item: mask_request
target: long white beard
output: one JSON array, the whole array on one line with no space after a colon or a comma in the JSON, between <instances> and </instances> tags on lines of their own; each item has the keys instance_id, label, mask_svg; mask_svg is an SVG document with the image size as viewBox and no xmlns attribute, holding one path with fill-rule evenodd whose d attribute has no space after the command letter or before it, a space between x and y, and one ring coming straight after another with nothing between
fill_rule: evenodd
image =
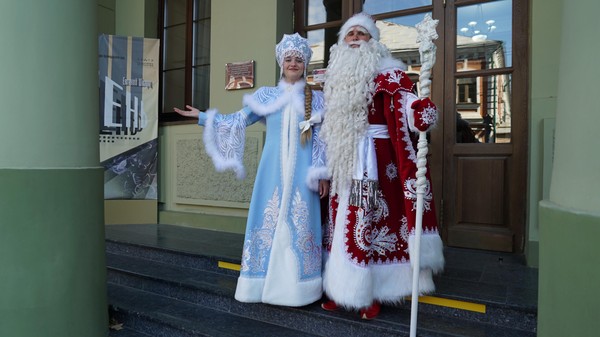
<instances>
[{"instance_id":1,"label":"long white beard","mask_svg":"<svg viewBox=\"0 0 600 337\"><path fill-rule=\"evenodd\" d=\"M361 43L360 48L352 48L345 44L334 45L331 49L330 62L327 69L324 88L325 106L325 117L322 127L321 134L327 145L326 155L327 153L328 171L332 178L331 186L333 194L351 185L354 168L354 164L357 160L356 146L368 127L368 110L373 98L375 87L374 79L376 75L381 58L389 55L388 48L373 39L366 43Z\"/></svg>"}]
</instances>

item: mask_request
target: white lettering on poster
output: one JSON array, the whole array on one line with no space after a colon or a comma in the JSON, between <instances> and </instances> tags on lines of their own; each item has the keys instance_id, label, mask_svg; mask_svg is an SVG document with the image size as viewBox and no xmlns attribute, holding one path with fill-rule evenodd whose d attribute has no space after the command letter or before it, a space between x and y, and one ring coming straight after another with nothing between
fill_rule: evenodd
<instances>
[{"instance_id":1,"label":"white lettering on poster","mask_svg":"<svg viewBox=\"0 0 600 337\"><path fill-rule=\"evenodd\" d=\"M134 135L143 130L147 125L148 118L143 108L143 101L136 96L133 96L129 90L123 90L127 86L143 86L152 87L151 81L144 81L141 79L129 79L123 78L122 86L117 83L107 76L105 76L104 95L104 108L102 120L103 124L101 128L104 131L111 131L112 134Z\"/></svg>"}]
</instances>

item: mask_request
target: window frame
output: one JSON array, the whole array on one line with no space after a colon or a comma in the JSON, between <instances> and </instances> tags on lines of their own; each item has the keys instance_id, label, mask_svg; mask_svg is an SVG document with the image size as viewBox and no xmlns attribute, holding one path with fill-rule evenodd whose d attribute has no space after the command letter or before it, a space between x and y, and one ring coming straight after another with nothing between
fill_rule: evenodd
<instances>
[{"instance_id":1,"label":"window frame","mask_svg":"<svg viewBox=\"0 0 600 337\"><path fill-rule=\"evenodd\" d=\"M185 27L185 49L184 76L184 105L192 105L194 98L194 66L206 65L210 66L210 61L206 64L193 64L194 56L194 47L196 43L196 38L194 28L196 22L194 6L196 6L198 0L186 0ZM164 106L165 85L164 81L165 73L164 64L166 51L165 46L169 45L165 43L165 31L170 27L166 21L166 7L169 0L159 0L158 32L161 47L160 54L160 68L159 66L160 76L161 94L159 97L159 123L186 122L193 122L193 119L182 116ZM198 21L210 20L210 15L197 20ZM207 108L208 108L209 102L207 102ZM210 82L210 75L208 78Z\"/></svg>"},{"instance_id":2,"label":"window frame","mask_svg":"<svg viewBox=\"0 0 600 337\"><path fill-rule=\"evenodd\" d=\"M335 28L339 29L351 16L362 11L364 0L339 0L341 4L341 20L329 21L312 25L308 25L308 2L311 0L296 0L294 7L294 30L304 37L307 37L309 32L314 31ZM432 0L432 4L418 7L381 13L372 15L374 20L381 20L403 16L432 12L434 7ZM325 51L323 68L327 66L329 55L328 46L325 44L324 51Z\"/></svg>"}]
</instances>

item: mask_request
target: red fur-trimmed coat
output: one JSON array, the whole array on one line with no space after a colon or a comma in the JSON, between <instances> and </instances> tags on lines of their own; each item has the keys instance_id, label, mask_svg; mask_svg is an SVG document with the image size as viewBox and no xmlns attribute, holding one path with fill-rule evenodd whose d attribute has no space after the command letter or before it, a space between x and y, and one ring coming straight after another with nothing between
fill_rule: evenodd
<instances>
[{"instance_id":1,"label":"red fur-trimmed coat","mask_svg":"<svg viewBox=\"0 0 600 337\"><path fill-rule=\"evenodd\" d=\"M329 220L324 233L324 248L326 260L323 278L324 290L328 297L340 305L350 308L363 308L375 301L386 303L397 303L412 292L412 276L411 257L413 253L416 204L416 142L419 135L414 127L415 117L410 105L418 98L413 92L414 84L402 70L395 68L381 73L375 78L376 88L368 118L369 125L387 126L388 138L366 138L374 150L376 161L376 174L365 172L362 180L355 180L352 187L331 196L329 204ZM438 231L430 179L427 173L427 183L424 201L423 226L421 245L421 267L419 287L421 293L429 293L435 290L431 274L442 271L444 263L442 242ZM417 122L435 120L436 116L417 114Z\"/></svg>"}]
</instances>

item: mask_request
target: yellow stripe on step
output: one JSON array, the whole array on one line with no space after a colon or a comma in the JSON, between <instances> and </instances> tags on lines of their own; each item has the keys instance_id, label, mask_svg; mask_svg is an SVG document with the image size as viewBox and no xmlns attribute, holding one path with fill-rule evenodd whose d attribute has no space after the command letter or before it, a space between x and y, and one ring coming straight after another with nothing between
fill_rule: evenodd
<instances>
[{"instance_id":1,"label":"yellow stripe on step","mask_svg":"<svg viewBox=\"0 0 600 337\"><path fill-rule=\"evenodd\" d=\"M239 264L236 264L222 261L218 261L218 267L220 268L233 270L238 271L240 271L241 267Z\"/></svg>"},{"instance_id":2,"label":"yellow stripe on step","mask_svg":"<svg viewBox=\"0 0 600 337\"><path fill-rule=\"evenodd\" d=\"M419 296L419 303L422 303L440 306L453 308L470 311L482 313L486 313L486 306L482 304L461 301L430 296ZM220 268L232 270L236 271L240 271L241 267L239 264L236 264L222 261L218 261L218 267ZM405 299L410 301L412 297L406 297Z\"/></svg>"},{"instance_id":3,"label":"yellow stripe on step","mask_svg":"<svg viewBox=\"0 0 600 337\"><path fill-rule=\"evenodd\" d=\"M470 311L482 313L486 313L486 306L482 304L461 301L449 299L430 296L419 296L419 303L422 303L434 305L453 308ZM407 296L406 300L411 300L411 298Z\"/></svg>"}]
</instances>

